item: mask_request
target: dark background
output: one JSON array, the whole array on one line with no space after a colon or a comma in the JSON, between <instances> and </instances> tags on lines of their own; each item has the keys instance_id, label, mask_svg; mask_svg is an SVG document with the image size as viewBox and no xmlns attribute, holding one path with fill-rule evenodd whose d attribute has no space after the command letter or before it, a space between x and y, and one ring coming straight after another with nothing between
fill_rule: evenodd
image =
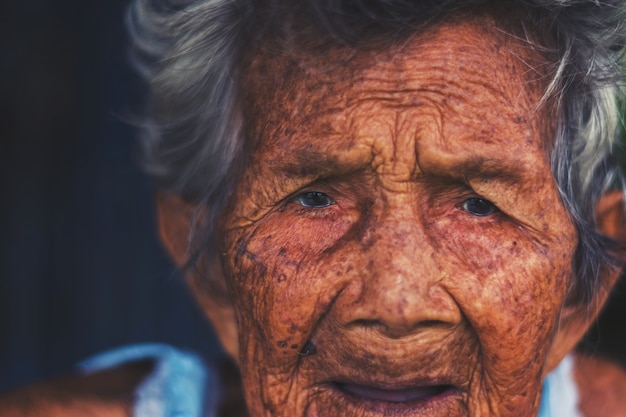
<instances>
[{"instance_id":1,"label":"dark background","mask_svg":"<svg viewBox=\"0 0 626 417\"><path fill-rule=\"evenodd\" d=\"M139 111L143 86L128 65L124 16L128 0L31 0L4 2L0 14L0 234L0 391L69 371L77 361L102 350L134 342L161 341L213 355L217 348L212 334L157 241L154 225L153 187L139 170L134 130L126 121Z\"/></svg>"},{"instance_id":2,"label":"dark background","mask_svg":"<svg viewBox=\"0 0 626 417\"><path fill-rule=\"evenodd\" d=\"M143 87L127 64L126 39L123 24L127 0L29 0L3 3L0 21L0 186L0 392L69 371L76 362L99 351L134 342L161 341L201 352L211 360L220 355L212 334L159 245L154 230L153 188L137 167L137 152L133 130L126 121L139 110ZM591 352L604 353L626 362L625 289L623 283L584 347Z\"/></svg>"}]
</instances>

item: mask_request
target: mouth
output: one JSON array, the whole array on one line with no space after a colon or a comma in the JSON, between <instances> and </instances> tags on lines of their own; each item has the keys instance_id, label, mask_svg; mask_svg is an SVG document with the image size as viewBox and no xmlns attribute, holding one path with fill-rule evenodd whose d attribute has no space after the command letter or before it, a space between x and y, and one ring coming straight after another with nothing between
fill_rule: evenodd
<instances>
[{"instance_id":1,"label":"mouth","mask_svg":"<svg viewBox=\"0 0 626 417\"><path fill-rule=\"evenodd\" d=\"M425 401L443 394L454 388L449 385L443 385L420 387L397 389L383 389L374 387L344 383L334 383L337 389L349 395L371 401L398 403L404 403L420 401Z\"/></svg>"},{"instance_id":2,"label":"mouth","mask_svg":"<svg viewBox=\"0 0 626 417\"><path fill-rule=\"evenodd\" d=\"M459 394L458 389L452 385L429 385L409 387L391 388L372 385L365 385L348 382L333 382L331 385L333 390L354 405L386 414L406 414L412 411L417 412L435 408L439 404L451 399Z\"/></svg>"}]
</instances>

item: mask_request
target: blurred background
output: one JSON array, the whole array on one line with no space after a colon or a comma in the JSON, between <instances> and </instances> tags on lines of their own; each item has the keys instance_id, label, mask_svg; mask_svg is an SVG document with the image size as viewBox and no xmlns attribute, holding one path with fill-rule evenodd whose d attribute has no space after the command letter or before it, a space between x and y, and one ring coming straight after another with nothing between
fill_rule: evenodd
<instances>
[{"instance_id":1,"label":"blurred background","mask_svg":"<svg viewBox=\"0 0 626 417\"><path fill-rule=\"evenodd\" d=\"M133 129L126 121L139 111L143 86L128 65L124 18L128 0L33 0L8 2L2 5L0 32L0 282L0 392L44 378L70 371L76 362L102 350L129 343L160 341L203 353L208 359L221 354L211 332L156 239L153 208L154 189L138 168L138 155Z\"/></svg>"},{"instance_id":2,"label":"blurred background","mask_svg":"<svg viewBox=\"0 0 626 417\"><path fill-rule=\"evenodd\" d=\"M0 256L0 392L70 371L76 362L102 350L137 342L164 342L197 351L211 361L222 355L213 335L157 241L154 224L154 189L137 167L137 150L133 129L125 121L138 112L144 87L127 64L127 41L123 22L128 0L33 0L3 3L0 30ZM622 281L603 316L584 343L584 350L610 356L626 365L626 287Z\"/></svg>"}]
</instances>

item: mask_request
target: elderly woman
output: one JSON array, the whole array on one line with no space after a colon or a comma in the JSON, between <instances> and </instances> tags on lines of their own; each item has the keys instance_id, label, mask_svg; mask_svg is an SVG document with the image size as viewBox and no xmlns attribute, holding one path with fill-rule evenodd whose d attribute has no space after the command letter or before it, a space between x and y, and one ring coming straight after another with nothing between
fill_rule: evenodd
<instances>
[{"instance_id":1,"label":"elderly woman","mask_svg":"<svg viewBox=\"0 0 626 417\"><path fill-rule=\"evenodd\" d=\"M620 273L623 250L622 181L615 155L626 5L622 1L532 0L513 2L480 1L338 0L285 1L213 0L177 1L135 0L130 19L138 66L153 88L144 138L148 169L162 185L158 206L160 235L239 369L247 411L251 417L623 416L626 409L626 374L615 365L571 353L605 302ZM80 413L81 407L91 415L213 415L225 392L194 358L160 346L119 351L84 364L84 370L127 364L79 378L83 395L68 393L64 402L43 394L30 412ZM134 367L130 359L160 356L154 369ZM93 379L106 373L109 383L97 385Z\"/></svg>"}]
</instances>

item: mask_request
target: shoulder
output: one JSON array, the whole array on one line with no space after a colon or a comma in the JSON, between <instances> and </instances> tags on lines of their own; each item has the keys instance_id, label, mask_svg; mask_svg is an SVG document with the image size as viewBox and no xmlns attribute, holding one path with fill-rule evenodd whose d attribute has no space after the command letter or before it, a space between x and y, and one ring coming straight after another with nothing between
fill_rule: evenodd
<instances>
[{"instance_id":1,"label":"shoulder","mask_svg":"<svg viewBox=\"0 0 626 417\"><path fill-rule=\"evenodd\" d=\"M0 415L7 417L47 416L54 417L59 416L70 417L74 416L115 417L124 417L131 416L134 399L134 393L137 386L152 370L153 364L150 360L131 363L87 375L76 374L11 392L0 397Z\"/></svg>"},{"instance_id":2,"label":"shoulder","mask_svg":"<svg viewBox=\"0 0 626 417\"><path fill-rule=\"evenodd\" d=\"M579 390L579 407L585 417L626 417L626 371L617 364L607 360L576 355L574 376Z\"/></svg>"}]
</instances>

